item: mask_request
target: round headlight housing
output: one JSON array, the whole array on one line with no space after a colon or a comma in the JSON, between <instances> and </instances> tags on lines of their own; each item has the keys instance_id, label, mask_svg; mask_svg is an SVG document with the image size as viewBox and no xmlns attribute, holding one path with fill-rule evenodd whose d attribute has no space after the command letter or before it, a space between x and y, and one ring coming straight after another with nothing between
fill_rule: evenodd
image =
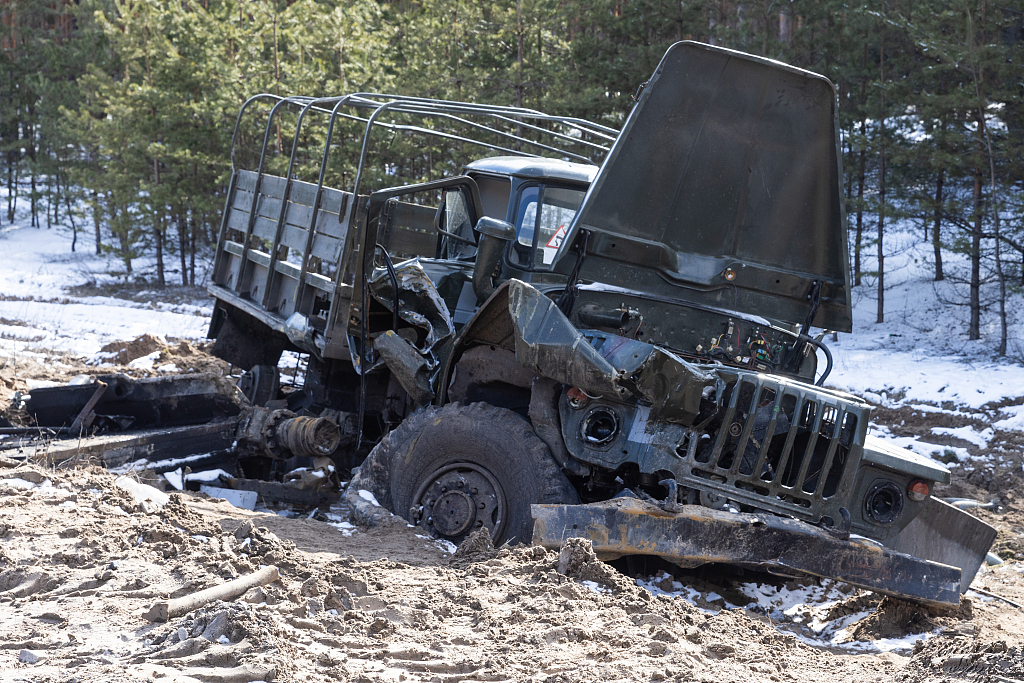
<instances>
[{"instance_id":1,"label":"round headlight housing","mask_svg":"<svg viewBox=\"0 0 1024 683\"><path fill-rule=\"evenodd\" d=\"M619 431L619 420L614 411L604 407L599 407L592 410L584 419L581 424L581 435L585 443L591 446L606 446L614 440Z\"/></svg>"},{"instance_id":2,"label":"round headlight housing","mask_svg":"<svg viewBox=\"0 0 1024 683\"><path fill-rule=\"evenodd\" d=\"M902 511L904 500L902 489L890 480L874 484L868 492L865 498L865 513L871 520L880 525L889 525L896 521Z\"/></svg>"}]
</instances>

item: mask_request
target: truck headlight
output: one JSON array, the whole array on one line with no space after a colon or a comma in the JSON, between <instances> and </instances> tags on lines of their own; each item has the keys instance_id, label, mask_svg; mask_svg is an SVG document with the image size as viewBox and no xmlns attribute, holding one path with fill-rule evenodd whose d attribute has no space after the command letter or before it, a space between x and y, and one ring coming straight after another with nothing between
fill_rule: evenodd
<instances>
[{"instance_id":1,"label":"truck headlight","mask_svg":"<svg viewBox=\"0 0 1024 683\"><path fill-rule=\"evenodd\" d=\"M602 446L612 443L619 431L619 422L615 413L608 408L598 407L591 411L584 419L581 426L581 432L585 442L593 446Z\"/></svg>"},{"instance_id":2,"label":"truck headlight","mask_svg":"<svg viewBox=\"0 0 1024 683\"><path fill-rule=\"evenodd\" d=\"M887 525L893 523L900 515L903 505L903 494L901 488L891 481L877 483L871 487L865 499L865 511L869 518L881 525Z\"/></svg>"}]
</instances>

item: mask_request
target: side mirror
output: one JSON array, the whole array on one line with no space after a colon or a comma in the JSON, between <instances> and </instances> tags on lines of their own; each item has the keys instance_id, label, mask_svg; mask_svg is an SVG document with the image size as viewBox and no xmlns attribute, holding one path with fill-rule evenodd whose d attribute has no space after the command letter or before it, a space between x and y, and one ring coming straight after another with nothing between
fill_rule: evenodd
<instances>
[{"instance_id":1,"label":"side mirror","mask_svg":"<svg viewBox=\"0 0 1024 683\"><path fill-rule=\"evenodd\" d=\"M488 217L483 217L476 223L475 230L479 236L477 247L477 256L474 267L473 276L473 287L478 299L478 303L485 301L494 291L496 287L492 280L500 275L501 255L506 244L515 238L515 227L507 222Z\"/></svg>"}]
</instances>

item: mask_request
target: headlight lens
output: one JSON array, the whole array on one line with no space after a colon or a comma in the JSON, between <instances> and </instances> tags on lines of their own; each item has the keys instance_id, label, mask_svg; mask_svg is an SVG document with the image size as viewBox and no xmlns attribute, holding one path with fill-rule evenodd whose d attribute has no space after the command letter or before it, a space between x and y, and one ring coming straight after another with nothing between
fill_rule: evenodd
<instances>
[{"instance_id":1,"label":"headlight lens","mask_svg":"<svg viewBox=\"0 0 1024 683\"><path fill-rule=\"evenodd\" d=\"M865 511L868 517L880 525L887 525L893 523L900 515L903 505L903 494L901 488L891 481L878 483L871 487L865 499Z\"/></svg>"}]
</instances>

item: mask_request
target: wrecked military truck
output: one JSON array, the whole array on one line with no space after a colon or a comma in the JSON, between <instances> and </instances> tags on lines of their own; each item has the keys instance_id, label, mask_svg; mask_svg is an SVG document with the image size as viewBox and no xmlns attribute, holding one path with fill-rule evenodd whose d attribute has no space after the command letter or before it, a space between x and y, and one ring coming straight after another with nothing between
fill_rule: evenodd
<instances>
[{"instance_id":1,"label":"wrecked military truck","mask_svg":"<svg viewBox=\"0 0 1024 683\"><path fill-rule=\"evenodd\" d=\"M602 559L647 553L687 567L716 562L839 579L864 588L935 605L957 605L995 536L992 528L930 495L951 474L939 464L866 435L872 408L854 396L823 387L832 356L811 328L851 331L850 279L833 88L828 79L776 62L690 41L671 46L620 129L526 109L370 94L323 98L255 96L240 111L234 145L241 146L244 117L262 106L254 154L236 154L210 292L217 299L210 330L215 354L247 370L246 391L257 402L276 401L297 413L343 421L355 435L336 460L370 451L346 493L355 515L370 520L378 503L437 536L455 542L484 527L496 542L519 541L558 547L567 537L588 537ZM309 357L303 384L286 392L279 387L276 365L286 349ZM393 154L406 140L426 182L395 183L410 166ZM441 146L463 159L431 181ZM347 167L337 157L345 147L355 151ZM316 131L321 147L303 152Z\"/></svg>"}]
</instances>

